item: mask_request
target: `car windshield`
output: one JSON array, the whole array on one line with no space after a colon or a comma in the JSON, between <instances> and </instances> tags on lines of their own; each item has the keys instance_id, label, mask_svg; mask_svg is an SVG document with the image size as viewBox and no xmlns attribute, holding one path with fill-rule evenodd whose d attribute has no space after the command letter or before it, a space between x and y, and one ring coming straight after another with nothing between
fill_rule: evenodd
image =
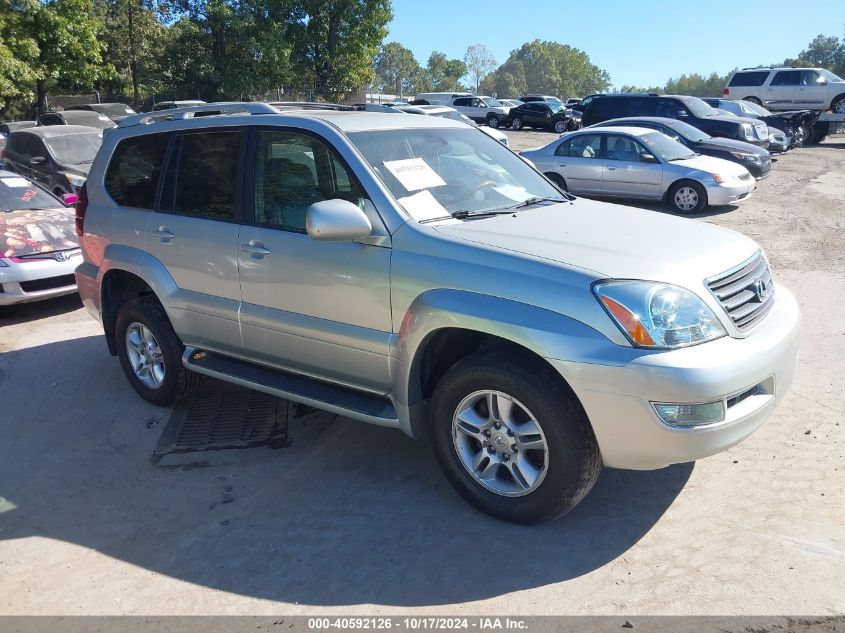
<instances>
[{"instance_id":1,"label":"car windshield","mask_svg":"<svg viewBox=\"0 0 845 633\"><path fill-rule=\"evenodd\" d=\"M92 163L102 142L102 138L99 133L83 133L49 137L44 139L46 145L56 161L63 164L73 164Z\"/></svg>"},{"instance_id":2,"label":"car windshield","mask_svg":"<svg viewBox=\"0 0 845 633\"><path fill-rule=\"evenodd\" d=\"M0 211L7 211L59 208L63 205L58 200L35 184L25 178L17 176L2 176L0 180Z\"/></svg>"},{"instance_id":3,"label":"car windshield","mask_svg":"<svg viewBox=\"0 0 845 633\"><path fill-rule=\"evenodd\" d=\"M744 106L752 111L756 114L760 116L771 116L771 112L762 106L749 101L743 101Z\"/></svg>"},{"instance_id":4,"label":"car windshield","mask_svg":"<svg viewBox=\"0 0 845 633\"><path fill-rule=\"evenodd\" d=\"M109 116L123 116L136 113L131 107L123 104L115 103L113 104L100 104L95 108L99 111Z\"/></svg>"},{"instance_id":5,"label":"car windshield","mask_svg":"<svg viewBox=\"0 0 845 633\"><path fill-rule=\"evenodd\" d=\"M561 193L523 160L487 135L468 128L400 129L350 133L349 137L397 200L416 221L445 218L457 212L476 213L506 209L535 198L566 199Z\"/></svg>"},{"instance_id":6,"label":"car windshield","mask_svg":"<svg viewBox=\"0 0 845 633\"><path fill-rule=\"evenodd\" d=\"M710 139L711 137L697 128L685 122L673 120L672 122L666 124L669 128L685 139L695 142L701 142Z\"/></svg>"},{"instance_id":7,"label":"car windshield","mask_svg":"<svg viewBox=\"0 0 845 633\"><path fill-rule=\"evenodd\" d=\"M485 103L484 104L490 107L502 107L503 105L502 103L495 99L487 97L486 97L481 100Z\"/></svg>"},{"instance_id":8,"label":"car windshield","mask_svg":"<svg viewBox=\"0 0 845 633\"><path fill-rule=\"evenodd\" d=\"M694 116L701 118L717 115L718 114L714 109L701 99L697 97L686 97L682 99L685 106L691 111Z\"/></svg>"},{"instance_id":9,"label":"car windshield","mask_svg":"<svg viewBox=\"0 0 845 633\"><path fill-rule=\"evenodd\" d=\"M564 109L562 105L563 104L553 103L549 102L548 104L547 102L548 107L551 109L552 113L557 113Z\"/></svg>"},{"instance_id":10,"label":"car windshield","mask_svg":"<svg viewBox=\"0 0 845 633\"><path fill-rule=\"evenodd\" d=\"M652 152L667 161L673 161L686 159L695 157L696 154L680 143L660 132L654 131L642 135L639 138Z\"/></svg>"},{"instance_id":11,"label":"car windshield","mask_svg":"<svg viewBox=\"0 0 845 633\"><path fill-rule=\"evenodd\" d=\"M68 124L75 125L83 125L100 129L115 127L115 123L104 114L93 111L68 111L64 113L64 117Z\"/></svg>"},{"instance_id":12,"label":"car windshield","mask_svg":"<svg viewBox=\"0 0 845 633\"><path fill-rule=\"evenodd\" d=\"M445 111L443 112L435 112L431 113L431 116L450 119L476 127L479 127L473 120L457 111Z\"/></svg>"},{"instance_id":13,"label":"car windshield","mask_svg":"<svg viewBox=\"0 0 845 633\"><path fill-rule=\"evenodd\" d=\"M825 69L819 69L819 73L830 82L843 82L844 80L835 74Z\"/></svg>"}]
</instances>

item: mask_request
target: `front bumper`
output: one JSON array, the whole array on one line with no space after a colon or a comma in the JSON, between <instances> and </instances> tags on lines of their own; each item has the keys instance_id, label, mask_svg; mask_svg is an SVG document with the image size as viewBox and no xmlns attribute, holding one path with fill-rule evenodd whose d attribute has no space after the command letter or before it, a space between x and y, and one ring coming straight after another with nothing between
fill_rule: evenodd
<instances>
[{"instance_id":1,"label":"front bumper","mask_svg":"<svg viewBox=\"0 0 845 633\"><path fill-rule=\"evenodd\" d=\"M705 184L708 198L708 204L712 206L721 206L735 203L750 197L756 186L755 180L752 178L746 181L732 181L728 183L719 183L713 182Z\"/></svg>"},{"instance_id":2,"label":"front bumper","mask_svg":"<svg viewBox=\"0 0 845 633\"><path fill-rule=\"evenodd\" d=\"M41 300L74 293L77 289L75 282L72 278L75 268L82 258L78 254L61 263L54 260L34 260L23 263L16 263L7 259L7 266L0 268L0 306Z\"/></svg>"},{"instance_id":3,"label":"front bumper","mask_svg":"<svg viewBox=\"0 0 845 633\"><path fill-rule=\"evenodd\" d=\"M745 338L725 337L705 344L668 351L641 351L625 364L617 365L549 360L568 382L580 400L592 425L606 467L647 470L690 461L718 453L742 441L767 419L791 385L797 356L800 328L800 314L797 302L787 289L777 285L776 303L768 317ZM700 403L729 398L755 387L760 387L754 394L728 407L725 421L701 427L680 428L667 425L656 415L651 402Z\"/></svg>"}]
</instances>

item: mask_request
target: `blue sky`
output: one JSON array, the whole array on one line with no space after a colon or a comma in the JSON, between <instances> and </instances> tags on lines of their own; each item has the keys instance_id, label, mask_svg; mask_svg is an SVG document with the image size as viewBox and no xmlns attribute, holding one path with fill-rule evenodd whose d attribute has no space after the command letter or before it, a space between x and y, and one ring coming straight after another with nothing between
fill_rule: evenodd
<instances>
[{"instance_id":1,"label":"blue sky","mask_svg":"<svg viewBox=\"0 0 845 633\"><path fill-rule=\"evenodd\" d=\"M738 2L697 0L654 1L590 0L393 0L394 17L386 41L398 41L413 51L418 61L424 65L432 50L442 51L450 57L462 57L469 43L482 42L490 49L498 63L502 63L512 50L533 39L558 41L584 50L595 64L609 72L614 86L629 84L645 87L664 84L666 80L686 72L726 73L734 68L781 61L798 53L819 33L843 37L845 33L845 0L742 0Z\"/></svg>"}]
</instances>

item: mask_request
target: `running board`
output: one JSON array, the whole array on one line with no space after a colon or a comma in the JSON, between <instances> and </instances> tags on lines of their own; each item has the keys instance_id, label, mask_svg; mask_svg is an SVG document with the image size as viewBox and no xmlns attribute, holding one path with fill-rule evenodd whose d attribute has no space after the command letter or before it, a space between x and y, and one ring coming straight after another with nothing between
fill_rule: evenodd
<instances>
[{"instance_id":1,"label":"running board","mask_svg":"<svg viewBox=\"0 0 845 633\"><path fill-rule=\"evenodd\" d=\"M182 358L183 365L189 370L258 391L358 420L382 426L399 427L398 416L392 403L389 399L364 392L238 359L187 346Z\"/></svg>"}]
</instances>

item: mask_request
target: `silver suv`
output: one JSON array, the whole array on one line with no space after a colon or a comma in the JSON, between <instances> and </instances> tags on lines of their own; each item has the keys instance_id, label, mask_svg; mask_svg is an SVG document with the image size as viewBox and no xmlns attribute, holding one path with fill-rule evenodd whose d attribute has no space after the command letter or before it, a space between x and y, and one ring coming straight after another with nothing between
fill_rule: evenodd
<instances>
[{"instance_id":1,"label":"silver suv","mask_svg":"<svg viewBox=\"0 0 845 633\"><path fill-rule=\"evenodd\" d=\"M84 260L75 273L84 304L103 325L107 343L137 393L162 407L190 395L200 375L212 376L364 421L431 438L435 455L452 485L469 503L498 518L524 523L557 517L576 505L591 489L602 467L653 469L714 454L736 444L762 424L791 384L799 336L799 310L791 292L774 282L761 247L740 234L697 221L573 197L553 185L524 160L478 130L448 119L367 112L279 110L265 104L216 105L129 117L108 135L93 165L76 213Z\"/></svg>"},{"instance_id":2,"label":"silver suv","mask_svg":"<svg viewBox=\"0 0 845 633\"><path fill-rule=\"evenodd\" d=\"M767 68L747 69L735 71L729 78L723 92L723 98L731 100L746 100L766 107L771 110L832 110L837 113L845 113L845 80L824 68L790 68Z\"/></svg>"}]
</instances>

